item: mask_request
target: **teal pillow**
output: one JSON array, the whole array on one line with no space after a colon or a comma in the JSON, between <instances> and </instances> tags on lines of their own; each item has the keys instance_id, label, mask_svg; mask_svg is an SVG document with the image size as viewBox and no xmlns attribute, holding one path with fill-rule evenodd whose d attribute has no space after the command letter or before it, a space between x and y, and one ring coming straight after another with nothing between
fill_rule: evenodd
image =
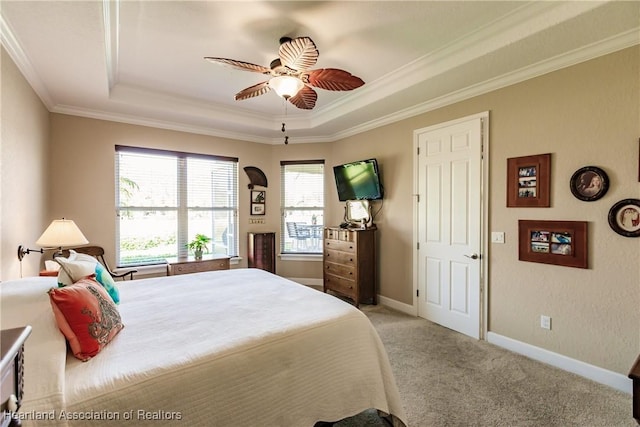
<instances>
[{"instance_id":1,"label":"teal pillow","mask_svg":"<svg viewBox=\"0 0 640 427\"><path fill-rule=\"evenodd\" d=\"M103 267L98 261L95 266L95 271L96 281L102 285L113 300L117 305L119 302L119 291L112 277L109 273L104 266Z\"/></svg>"}]
</instances>

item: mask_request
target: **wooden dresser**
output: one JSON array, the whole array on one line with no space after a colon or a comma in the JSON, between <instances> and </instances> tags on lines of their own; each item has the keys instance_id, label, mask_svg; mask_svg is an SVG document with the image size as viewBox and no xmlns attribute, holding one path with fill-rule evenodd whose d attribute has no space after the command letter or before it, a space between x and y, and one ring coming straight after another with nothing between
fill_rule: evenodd
<instances>
[{"instance_id":1,"label":"wooden dresser","mask_svg":"<svg viewBox=\"0 0 640 427\"><path fill-rule=\"evenodd\" d=\"M1 391L0 395L1 401L2 417L0 420L2 427L11 426L17 426L21 425L20 420L15 414L19 409L22 401L24 384L23 369L23 355L24 343L32 331L30 325L25 327L2 330L0 339L1 353L0 367L1 373Z\"/></svg>"},{"instance_id":2,"label":"wooden dresser","mask_svg":"<svg viewBox=\"0 0 640 427\"><path fill-rule=\"evenodd\" d=\"M248 232L248 268L257 268L265 270L275 274L275 257L275 232L264 232L260 233L256 232Z\"/></svg>"},{"instance_id":3,"label":"wooden dresser","mask_svg":"<svg viewBox=\"0 0 640 427\"><path fill-rule=\"evenodd\" d=\"M326 227L324 231L323 274L323 284L324 292L331 291L351 299L357 307L362 303L369 303L376 304L376 273L375 228L363 229L344 229L337 227Z\"/></svg>"},{"instance_id":4,"label":"wooden dresser","mask_svg":"<svg viewBox=\"0 0 640 427\"><path fill-rule=\"evenodd\" d=\"M193 257L183 258L175 258L167 259L167 276L209 271L222 270L228 270L230 267L230 257L226 255L204 255L202 259L197 260Z\"/></svg>"}]
</instances>

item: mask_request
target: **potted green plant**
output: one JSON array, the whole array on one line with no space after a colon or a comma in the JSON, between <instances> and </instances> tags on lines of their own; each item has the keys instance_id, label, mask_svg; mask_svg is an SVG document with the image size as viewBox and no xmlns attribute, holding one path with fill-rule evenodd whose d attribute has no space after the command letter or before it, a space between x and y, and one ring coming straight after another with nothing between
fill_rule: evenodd
<instances>
[{"instance_id":1,"label":"potted green plant","mask_svg":"<svg viewBox=\"0 0 640 427\"><path fill-rule=\"evenodd\" d=\"M196 259L202 259L203 252L204 250L209 251L207 244L211 242L211 238L205 235L201 234L196 234L194 239L186 245L188 249L193 251Z\"/></svg>"}]
</instances>

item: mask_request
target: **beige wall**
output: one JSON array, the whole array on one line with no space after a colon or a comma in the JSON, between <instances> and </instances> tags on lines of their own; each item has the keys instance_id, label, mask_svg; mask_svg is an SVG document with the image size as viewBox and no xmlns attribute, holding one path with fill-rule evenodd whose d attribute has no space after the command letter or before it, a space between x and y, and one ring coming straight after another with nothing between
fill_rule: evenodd
<instances>
[{"instance_id":1,"label":"beige wall","mask_svg":"<svg viewBox=\"0 0 640 427\"><path fill-rule=\"evenodd\" d=\"M412 238L413 130L485 111L490 111L490 231L506 231L506 243L489 246L489 331L599 366L625 375L640 351L640 238L627 238L614 233L608 225L608 211L615 202L627 198L640 198L638 139L640 135L640 47L632 48L553 73L334 143L333 158L337 162L372 156L380 161L386 193L383 208L378 219L380 294L408 304L412 304ZM589 270L518 261L517 219L580 220L589 222ZM551 208L506 208L506 158L552 152ZM570 177L579 167L597 165L608 173L612 184L606 196L596 202L582 202L572 196L569 187ZM552 316L553 330L547 331L539 327L540 314ZM341 214L341 209L334 209L334 220Z\"/></svg>"},{"instance_id":2,"label":"beige wall","mask_svg":"<svg viewBox=\"0 0 640 427\"><path fill-rule=\"evenodd\" d=\"M640 348L640 239L625 238L614 233L606 223L609 206L623 198L640 198L638 178L638 137L640 133L639 46L610 55L333 143L272 146L75 117L51 114L51 156L44 147L34 148L29 159L23 159L14 167L33 172L31 156L49 158L52 197L45 222L62 215L76 220L91 242L100 242L113 254L114 219L113 148L115 144L142 146L240 157L240 166L258 166L268 174L266 225L248 226L248 178L240 171L241 236L250 231L279 231L279 161L324 158L327 166L327 224L340 222L344 211L336 196L330 166L347 161L376 157L380 162L386 197L383 204L376 201L378 233L380 294L406 304L412 304L412 234L413 130L484 111L490 111L490 230L506 232L506 244L489 246L489 329L493 332L623 374L627 372ZM517 220L521 218L582 220L589 221L589 270L517 261ZM552 152L552 208L505 208L506 158ZM579 166L594 165L604 168L611 178L611 190L602 200L589 203L575 200L568 189L569 177ZM291 277L321 277L321 263L303 262L278 262L278 273ZM14 217L6 218L5 173L3 168L3 250L7 222L16 227L20 222ZM539 329L540 313L553 317L553 331ZM32 198L45 205L41 187ZM44 225L41 219L38 229L31 234L34 241ZM241 237L241 255L246 252L246 241ZM19 241L15 237L10 252ZM20 95L27 100L34 94Z\"/></svg>"},{"instance_id":3,"label":"beige wall","mask_svg":"<svg viewBox=\"0 0 640 427\"><path fill-rule=\"evenodd\" d=\"M16 250L20 244L29 248L37 249L35 242L52 219L48 212L47 181L49 174L49 150L48 146L49 126L49 114L41 101L23 77L5 50L1 47L1 84L0 115L1 119L0 164L0 230L1 234L0 253L0 281L25 276L37 275L40 269L41 257L39 253L30 253L19 263Z\"/></svg>"},{"instance_id":4,"label":"beige wall","mask_svg":"<svg viewBox=\"0 0 640 427\"><path fill-rule=\"evenodd\" d=\"M123 145L239 157L239 254L243 259L238 266L247 267L247 232L276 231L278 248L280 232L280 160L324 159L329 149L328 144L314 144L275 146L172 131L58 114L51 114L51 160L59 171L52 178L53 183L51 209L55 217L73 218L89 240L104 247L109 257L108 261L114 265L115 244L114 181L114 145ZM267 177L265 224L249 224L249 179L243 169L246 165L260 168ZM282 276L304 278L319 278L322 274L322 262L283 261L277 258L277 272Z\"/></svg>"}]
</instances>

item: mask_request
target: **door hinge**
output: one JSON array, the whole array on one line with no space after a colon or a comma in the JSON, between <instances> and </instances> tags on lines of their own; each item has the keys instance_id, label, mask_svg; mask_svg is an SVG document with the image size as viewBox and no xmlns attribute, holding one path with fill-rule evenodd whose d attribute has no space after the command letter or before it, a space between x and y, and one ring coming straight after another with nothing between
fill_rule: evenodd
<instances>
[{"instance_id":1,"label":"door hinge","mask_svg":"<svg viewBox=\"0 0 640 427\"><path fill-rule=\"evenodd\" d=\"M421 249L420 248L420 244L421 243L417 242L417 250Z\"/></svg>"},{"instance_id":2,"label":"door hinge","mask_svg":"<svg viewBox=\"0 0 640 427\"><path fill-rule=\"evenodd\" d=\"M416 290L416 297L419 297L419 290L420 289Z\"/></svg>"}]
</instances>

